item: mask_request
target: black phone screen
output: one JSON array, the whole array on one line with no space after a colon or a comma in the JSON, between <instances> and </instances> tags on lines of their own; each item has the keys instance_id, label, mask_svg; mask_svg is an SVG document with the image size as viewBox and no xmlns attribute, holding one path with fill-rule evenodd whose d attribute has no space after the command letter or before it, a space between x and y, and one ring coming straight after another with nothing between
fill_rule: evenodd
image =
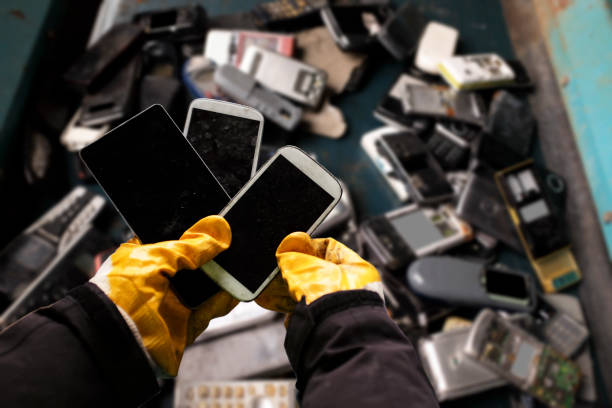
<instances>
[{"instance_id":1,"label":"black phone screen","mask_svg":"<svg viewBox=\"0 0 612 408\"><path fill-rule=\"evenodd\" d=\"M80 156L128 224L143 243L148 243L178 239L186 230L203 217L218 213L228 203L229 198L215 178L166 112L160 105L154 105L112 130L103 137L82 150Z\"/></svg>"},{"instance_id":2,"label":"black phone screen","mask_svg":"<svg viewBox=\"0 0 612 408\"><path fill-rule=\"evenodd\" d=\"M498 270L492 269L486 269L486 289L489 294L506 296L517 299L527 299L529 296L525 278L519 275Z\"/></svg>"},{"instance_id":3,"label":"black phone screen","mask_svg":"<svg viewBox=\"0 0 612 408\"><path fill-rule=\"evenodd\" d=\"M309 229L334 200L332 196L280 154L226 214L225 218L232 228L232 242L230 248L217 256L214 260L249 290L254 293L277 266L275 255L277 247L285 236L294 231L305 231Z\"/></svg>"},{"instance_id":4,"label":"black phone screen","mask_svg":"<svg viewBox=\"0 0 612 408\"><path fill-rule=\"evenodd\" d=\"M195 108L191 110L191 117L186 137L197 152L217 178L227 193L233 197L251 177L252 170L260 124L260 121L232 115Z\"/></svg>"}]
</instances>

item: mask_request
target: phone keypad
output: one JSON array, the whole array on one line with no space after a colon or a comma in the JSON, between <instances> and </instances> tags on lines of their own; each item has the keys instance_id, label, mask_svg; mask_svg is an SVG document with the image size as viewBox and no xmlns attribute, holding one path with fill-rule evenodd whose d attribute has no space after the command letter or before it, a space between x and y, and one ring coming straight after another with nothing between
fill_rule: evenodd
<instances>
[{"instance_id":1,"label":"phone keypad","mask_svg":"<svg viewBox=\"0 0 612 408\"><path fill-rule=\"evenodd\" d=\"M298 408L296 397L295 380L254 380L252 381L225 381L193 382L186 385L178 383L176 393L178 398L175 402L175 407L180 408L248 408L260 406L279 408Z\"/></svg>"}]
</instances>

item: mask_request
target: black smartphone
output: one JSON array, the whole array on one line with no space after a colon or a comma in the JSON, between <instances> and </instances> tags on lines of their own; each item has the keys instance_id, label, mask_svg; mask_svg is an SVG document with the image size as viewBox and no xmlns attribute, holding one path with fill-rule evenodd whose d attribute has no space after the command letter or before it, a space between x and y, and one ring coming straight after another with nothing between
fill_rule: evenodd
<instances>
[{"instance_id":1,"label":"black smartphone","mask_svg":"<svg viewBox=\"0 0 612 408\"><path fill-rule=\"evenodd\" d=\"M112 130L100 139L81 150L80 155L89 170L132 230L144 244L177 239L190 227L203 217L219 212L231 199L161 105L153 105ZM220 289L202 273L196 273L205 276L197 284L198 291L213 294ZM181 289L174 290L184 303L188 303L189 294L183 298Z\"/></svg>"},{"instance_id":2,"label":"black smartphone","mask_svg":"<svg viewBox=\"0 0 612 408\"><path fill-rule=\"evenodd\" d=\"M250 179L256 172L264 120L262 114L254 108L234 103L204 98L192 100L184 129L184 133L186 138L205 162L227 193L233 197Z\"/></svg>"}]
</instances>

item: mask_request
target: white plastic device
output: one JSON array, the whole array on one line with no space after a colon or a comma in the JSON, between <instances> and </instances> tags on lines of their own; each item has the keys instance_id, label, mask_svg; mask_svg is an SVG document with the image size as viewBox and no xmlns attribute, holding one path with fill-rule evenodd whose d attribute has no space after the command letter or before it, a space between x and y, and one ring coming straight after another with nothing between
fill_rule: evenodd
<instances>
[{"instance_id":1,"label":"white plastic device","mask_svg":"<svg viewBox=\"0 0 612 408\"><path fill-rule=\"evenodd\" d=\"M512 69L499 55L492 53L479 54L456 56L445 58L440 61L438 68L441 76L455 89L459 90L470 89L478 89L499 86L510 83L514 80L515 75Z\"/></svg>"},{"instance_id":2,"label":"white plastic device","mask_svg":"<svg viewBox=\"0 0 612 408\"><path fill-rule=\"evenodd\" d=\"M426 73L433 74L439 74L438 65L442 59L453 56L459 35L457 30L450 26L435 21L427 24L420 39L415 58L415 66Z\"/></svg>"}]
</instances>

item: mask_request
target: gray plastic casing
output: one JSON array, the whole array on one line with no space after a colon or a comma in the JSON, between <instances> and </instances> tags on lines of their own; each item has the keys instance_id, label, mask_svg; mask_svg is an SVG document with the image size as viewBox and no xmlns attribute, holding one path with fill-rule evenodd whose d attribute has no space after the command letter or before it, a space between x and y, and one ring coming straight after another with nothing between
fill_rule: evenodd
<instances>
[{"instance_id":1,"label":"gray plastic casing","mask_svg":"<svg viewBox=\"0 0 612 408\"><path fill-rule=\"evenodd\" d=\"M510 270L500 265L494 265L495 269L511 274L519 275L525 279L528 292L528 301L524 303L516 301L512 298L499 295L492 295L487 293L485 283L485 270L490 267L484 262L467 260L445 256L433 256L422 258L412 263L408 269L407 280L411 288L419 295L430 298L441 300L450 304L461 306L482 307L488 307L520 312L532 312L537 304L537 294L535 282L530 276L520 272Z\"/></svg>"}]
</instances>

